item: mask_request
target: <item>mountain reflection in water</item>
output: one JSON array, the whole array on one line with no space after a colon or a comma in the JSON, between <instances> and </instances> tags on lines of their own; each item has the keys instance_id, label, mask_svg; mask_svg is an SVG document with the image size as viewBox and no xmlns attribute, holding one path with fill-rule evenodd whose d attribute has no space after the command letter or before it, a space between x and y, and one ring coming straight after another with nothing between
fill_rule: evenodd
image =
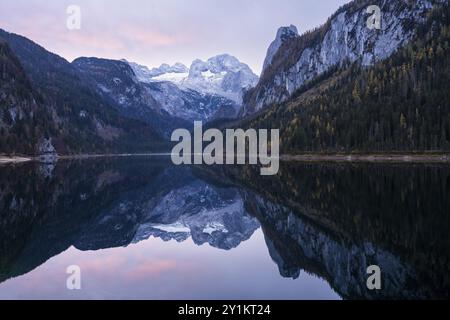
<instances>
[{"instance_id":1,"label":"mountain reflection in water","mask_svg":"<svg viewBox=\"0 0 450 320\"><path fill-rule=\"evenodd\" d=\"M173 167L166 159L144 158L75 161L61 161L55 166L32 164L0 167L0 298L20 297L65 298L65 263L80 264L83 272L84 298L273 298L303 299L340 297L345 299L416 298L448 298L450 290L450 238L448 232L450 225L450 167L429 165L317 164L283 163L277 177L261 177L256 167ZM368 291L366 268L371 265L379 265L382 271L383 288L379 291ZM121 281L121 277L127 277L131 291L112 289L112 283ZM108 278L105 270L115 270L116 275ZM151 291L157 281L163 289ZM205 290L205 280L212 289Z\"/></svg>"}]
</instances>

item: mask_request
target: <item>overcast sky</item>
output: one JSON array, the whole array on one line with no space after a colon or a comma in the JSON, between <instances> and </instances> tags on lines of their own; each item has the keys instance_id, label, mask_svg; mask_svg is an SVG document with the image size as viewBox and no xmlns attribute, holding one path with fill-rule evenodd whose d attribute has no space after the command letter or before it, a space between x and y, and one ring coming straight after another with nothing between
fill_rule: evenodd
<instances>
[{"instance_id":1,"label":"overcast sky","mask_svg":"<svg viewBox=\"0 0 450 320\"><path fill-rule=\"evenodd\" d=\"M0 0L0 28L23 35L71 61L79 56L92 56L115 59L125 59L153 67L165 63L181 62L189 66L194 59L199 58L204 60L218 54L229 53L246 63L258 74L261 69L265 54L279 27L292 24L296 25L301 33L320 25L339 7L350 0L69 0L50 1L46 0ZM81 7L81 30L68 30L66 26L67 16L66 9L71 4Z\"/></svg>"}]
</instances>

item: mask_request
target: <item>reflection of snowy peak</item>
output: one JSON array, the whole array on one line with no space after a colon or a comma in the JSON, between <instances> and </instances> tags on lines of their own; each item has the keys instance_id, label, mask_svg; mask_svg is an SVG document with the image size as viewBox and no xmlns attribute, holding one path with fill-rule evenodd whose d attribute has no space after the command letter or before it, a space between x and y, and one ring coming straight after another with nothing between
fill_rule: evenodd
<instances>
[{"instance_id":1,"label":"reflection of snowy peak","mask_svg":"<svg viewBox=\"0 0 450 320\"><path fill-rule=\"evenodd\" d=\"M148 85L151 89L154 97L168 114L188 120L202 120L207 121L219 118L233 118L237 116L244 91L256 85L259 79L246 64L242 63L235 57L228 55L220 55L204 61L195 60L189 69L182 64L178 63L172 66L164 64L157 68L150 69L135 63L128 62L139 81Z\"/></svg>"},{"instance_id":2,"label":"reflection of snowy peak","mask_svg":"<svg viewBox=\"0 0 450 320\"><path fill-rule=\"evenodd\" d=\"M158 237L166 241L172 240L183 241L191 237L196 244L201 245L207 243L214 247L228 250L236 247L243 241L248 240L259 226L257 220L249 216L244 209L244 203L238 192L233 189L221 189L215 188L201 181L195 181L189 185L171 191L161 199L141 223L136 233L134 241L138 242L151 236Z\"/></svg>"},{"instance_id":3,"label":"reflection of snowy peak","mask_svg":"<svg viewBox=\"0 0 450 320\"><path fill-rule=\"evenodd\" d=\"M227 250L237 247L242 242L248 240L260 225L256 219L248 214L244 207L244 202L239 190L231 187L218 187L209 184L194 176L189 168L179 169L167 168L146 186L127 193L119 197L99 215L89 223L77 240L76 247L83 250L124 246L146 240L151 237L159 238L165 241L173 240L184 241L190 238L198 245L209 244L214 247Z\"/></svg>"}]
</instances>

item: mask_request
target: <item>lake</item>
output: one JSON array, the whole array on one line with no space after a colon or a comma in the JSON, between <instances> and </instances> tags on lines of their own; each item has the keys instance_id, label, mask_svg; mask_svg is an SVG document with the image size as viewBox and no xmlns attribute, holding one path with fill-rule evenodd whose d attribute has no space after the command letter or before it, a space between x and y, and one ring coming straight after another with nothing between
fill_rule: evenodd
<instances>
[{"instance_id":1,"label":"lake","mask_svg":"<svg viewBox=\"0 0 450 320\"><path fill-rule=\"evenodd\" d=\"M441 299L450 297L450 166L433 164L355 164L282 162L278 176L259 176L259 168L248 166L227 166L217 167L195 166L172 166L169 159L159 157L131 157L60 161L55 165L32 163L0 166L0 299L375 299ZM367 286L367 268L373 264L381 268L382 290L369 290ZM81 290L68 290L66 284L68 266L78 266L81 271Z\"/></svg>"}]
</instances>

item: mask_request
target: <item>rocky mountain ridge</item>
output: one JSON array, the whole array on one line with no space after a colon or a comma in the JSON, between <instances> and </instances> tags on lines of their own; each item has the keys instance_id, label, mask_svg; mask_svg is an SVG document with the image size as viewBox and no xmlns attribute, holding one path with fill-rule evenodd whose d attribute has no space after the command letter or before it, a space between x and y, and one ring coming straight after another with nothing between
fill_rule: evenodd
<instances>
[{"instance_id":1,"label":"rocky mountain ridge","mask_svg":"<svg viewBox=\"0 0 450 320\"><path fill-rule=\"evenodd\" d=\"M368 67L389 57L408 42L413 37L414 25L422 23L426 20L426 15L431 9L434 3L443 2L439 0L423 0L407 1L397 0L389 1L379 0L373 1L355 0L339 9L323 26L298 37L292 35L282 43L275 54L269 50L267 59L273 61L265 70L257 86L246 95L244 106L244 115L249 115L258 111L269 105L285 102L299 89L306 84L335 67L348 63L358 62L363 66ZM367 21L370 16L366 9L371 5L378 5L381 10L381 30L367 28Z\"/></svg>"}]
</instances>

